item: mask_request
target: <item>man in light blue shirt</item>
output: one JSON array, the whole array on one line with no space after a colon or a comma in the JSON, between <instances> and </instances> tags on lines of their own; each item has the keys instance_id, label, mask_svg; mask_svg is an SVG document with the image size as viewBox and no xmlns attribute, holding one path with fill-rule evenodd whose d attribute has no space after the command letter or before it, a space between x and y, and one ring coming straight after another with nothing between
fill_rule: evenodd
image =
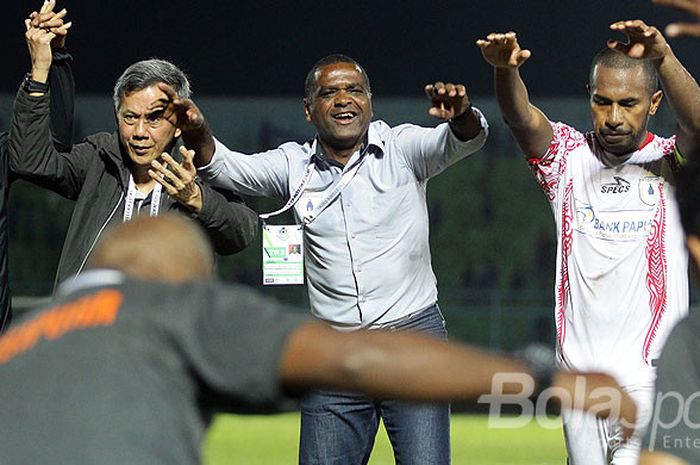
<instances>
[{"instance_id":1,"label":"man in light blue shirt","mask_svg":"<svg viewBox=\"0 0 700 465\"><path fill-rule=\"evenodd\" d=\"M314 315L340 329L379 328L412 329L446 339L444 321L437 306L436 279L431 267L428 236L429 224L425 189L428 179L482 147L487 135L487 124L482 114L469 103L465 86L439 82L425 86L431 105L428 113L445 121L433 129L407 124L391 127L382 121L372 121L371 90L367 74L357 62L343 55L332 55L317 62L307 76L304 105L307 120L315 126L318 136L309 144L286 143L271 151L250 155L234 152L214 139L196 105L172 95L173 106L188 126L200 128L186 145L196 150L200 176L215 185L245 194L282 198L294 211L297 223L304 225L304 254L311 310ZM397 464L449 464L449 405L409 405L393 401L373 402L355 394L316 391L303 400L300 464L359 464L368 461L380 416L383 420L393 444Z\"/></svg>"}]
</instances>

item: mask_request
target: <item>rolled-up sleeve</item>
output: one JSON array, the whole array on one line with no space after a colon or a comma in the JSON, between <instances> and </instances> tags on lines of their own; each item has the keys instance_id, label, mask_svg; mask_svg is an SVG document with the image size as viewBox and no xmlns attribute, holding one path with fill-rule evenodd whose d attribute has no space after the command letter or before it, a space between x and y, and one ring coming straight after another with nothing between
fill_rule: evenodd
<instances>
[{"instance_id":1,"label":"rolled-up sleeve","mask_svg":"<svg viewBox=\"0 0 700 465\"><path fill-rule=\"evenodd\" d=\"M409 124L400 125L395 128L398 147L406 163L413 171L419 180L425 180L438 174L451 165L482 148L488 136L488 123L479 109L474 108L475 113L479 119L482 128L475 137L466 141L460 140L452 131L447 122L441 124L434 128L427 128Z\"/></svg>"}]
</instances>

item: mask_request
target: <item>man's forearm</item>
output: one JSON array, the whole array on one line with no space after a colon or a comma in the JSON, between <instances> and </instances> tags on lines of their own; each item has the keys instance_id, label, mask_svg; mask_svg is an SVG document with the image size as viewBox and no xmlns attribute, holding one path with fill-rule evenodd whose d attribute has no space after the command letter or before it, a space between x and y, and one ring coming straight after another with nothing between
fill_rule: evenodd
<instances>
[{"instance_id":1,"label":"man's forearm","mask_svg":"<svg viewBox=\"0 0 700 465\"><path fill-rule=\"evenodd\" d=\"M54 147L61 152L67 152L71 150L73 132L74 114L75 85L72 70L72 57L63 49L53 51L53 58L49 76L49 82L51 91L50 106L51 131L54 139Z\"/></svg>"},{"instance_id":2,"label":"man's forearm","mask_svg":"<svg viewBox=\"0 0 700 465\"><path fill-rule=\"evenodd\" d=\"M659 65L658 72L662 87L679 126L688 134L700 136L700 88L697 82L690 74L670 49Z\"/></svg>"},{"instance_id":3,"label":"man's forearm","mask_svg":"<svg viewBox=\"0 0 700 465\"><path fill-rule=\"evenodd\" d=\"M511 127L520 127L527 126L530 122L532 117L528 91L520 75L518 68L504 67L495 67L494 74L495 91L499 107L506 122Z\"/></svg>"},{"instance_id":4,"label":"man's forearm","mask_svg":"<svg viewBox=\"0 0 700 465\"><path fill-rule=\"evenodd\" d=\"M196 167L206 166L210 163L215 151L215 143L212 132L207 122L206 121L198 128L182 132L182 137L184 144L187 148L195 151L195 155L193 161Z\"/></svg>"}]
</instances>

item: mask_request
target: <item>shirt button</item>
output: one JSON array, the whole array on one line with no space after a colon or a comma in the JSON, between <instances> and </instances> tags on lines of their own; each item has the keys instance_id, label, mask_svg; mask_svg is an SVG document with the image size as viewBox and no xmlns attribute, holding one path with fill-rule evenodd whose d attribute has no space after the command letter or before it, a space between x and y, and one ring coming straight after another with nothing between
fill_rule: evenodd
<instances>
[{"instance_id":1,"label":"shirt button","mask_svg":"<svg viewBox=\"0 0 700 465\"><path fill-rule=\"evenodd\" d=\"M346 205L347 208L350 208L352 204L349 202L347 202Z\"/></svg>"},{"instance_id":2,"label":"shirt button","mask_svg":"<svg viewBox=\"0 0 700 465\"><path fill-rule=\"evenodd\" d=\"M354 239L356 239L356 234L352 233L354 234L351 234L351 238Z\"/></svg>"},{"instance_id":3,"label":"shirt button","mask_svg":"<svg viewBox=\"0 0 700 465\"><path fill-rule=\"evenodd\" d=\"M358 267L357 270L358 273L360 273L364 270L362 268Z\"/></svg>"}]
</instances>

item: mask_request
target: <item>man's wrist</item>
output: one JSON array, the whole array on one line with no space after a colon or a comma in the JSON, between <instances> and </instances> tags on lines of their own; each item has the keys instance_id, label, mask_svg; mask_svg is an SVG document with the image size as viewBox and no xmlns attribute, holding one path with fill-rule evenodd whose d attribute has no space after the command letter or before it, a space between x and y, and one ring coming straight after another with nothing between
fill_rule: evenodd
<instances>
[{"instance_id":1,"label":"man's wrist","mask_svg":"<svg viewBox=\"0 0 700 465\"><path fill-rule=\"evenodd\" d=\"M468 116L472 113L473 106L470 100L465 110L465 111L454 117L450 119L450 122L458 122L462 119Z\"/></svg>"},{"instance_id":2,"label":"man's wrist","mask_svg":"<svg viewBox=\"0 0 700 465\"><path fill-rule=\"evenodd\" d=\"M43 82L40 79L41 75L37 76L37 72L36 74L33 70L31 73L27 73L23 81L22 86L27 93L34 96L37 96L45 94L49 91L48 79L45 79ZM48 78L48 71L47 74L47 78Z\"/></svg>"}]
</instances>

